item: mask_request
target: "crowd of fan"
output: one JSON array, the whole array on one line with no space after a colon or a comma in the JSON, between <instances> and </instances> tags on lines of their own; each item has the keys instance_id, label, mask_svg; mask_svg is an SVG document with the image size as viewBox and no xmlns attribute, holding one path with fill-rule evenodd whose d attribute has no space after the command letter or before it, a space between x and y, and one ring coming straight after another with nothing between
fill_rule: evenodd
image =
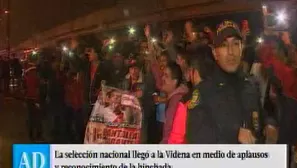
<instances>
[{"instance_id":1,"label":"crowd of fan","mask_svg":"<svg viewBox=\"0 0 297 168\"><path fill-rule=\"evenodd\" d=\"M34 55L23 65L24 71L24 77L25 99L28 111L29 136L33 142L46 141L52 143L83 143L84 131L92 108L97 99L102 80L106 81L106 85L127 90L135 94L139 99L143 108L142 143L184 143L185 139L178 142L178 138L173 138L169 136L175 124L181 124L174 121L179 102L185 102L195 106L191 101L195 95L195 83L210 78L217 67L217 58L215 54L218 32L225 28L220 26L216 32L207 27L199 32L195 32L195 25L189 20L185 25L185 41L177 43L173 33L169 28L162 31L162 40L157 40L152 37L149 24L144 29L146 40L138 46L139 52L127 55L115 50L112 54L102 54L103 49L107 45L99 46L93 42L86 45L81 49L79 40L72 40L70 49L71 55L66 58L60 50L45 48L38 53L38 62L34 61ZM239 33L242 37L240 41L246 46L243 51L243 59L240 67L245 73L254 75L260 87L262 106L270 111L275 103L273 100L267 103L267 95L272 99L280 93L295 100L297 99L297 60L296 51L292 44L288 33L284 33L278 36L263 36L264 43L251 42L249 28L245 20ZM1 83L3 91L8 91L9 80L8 63L1 60ZM267 86L273 84L274 90L271 94L267 94ZM238 32L236 25L228 25ZM21 76L17 69L14 74ZM266 84L268 79L270 83Z\"/></svg>"}]
</instances>

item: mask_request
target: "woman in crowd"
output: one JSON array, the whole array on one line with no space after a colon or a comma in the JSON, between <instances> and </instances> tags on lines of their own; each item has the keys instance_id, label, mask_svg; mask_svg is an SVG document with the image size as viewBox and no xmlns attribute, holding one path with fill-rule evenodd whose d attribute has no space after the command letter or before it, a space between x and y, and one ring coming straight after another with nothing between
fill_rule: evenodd
<instances>
[{"instance_id":1,"label":"woman in crowd","mask_svg":"<svg viewBox=\"0 0 297 168\"><path fill-rule=\"evenodd\" d=\"M177 144L184 143L185 139L186 115L186 111L185 107L181 102L182 97L188 92L188 88L183 84L183 76L181 68L175 63L169 63L165 70L162 78L163 84L161 89L165 94L166 92L167 98L165 116L165 121L163 130L163 134L161 143L166 144Z\"/></svg>"}]
</instances>

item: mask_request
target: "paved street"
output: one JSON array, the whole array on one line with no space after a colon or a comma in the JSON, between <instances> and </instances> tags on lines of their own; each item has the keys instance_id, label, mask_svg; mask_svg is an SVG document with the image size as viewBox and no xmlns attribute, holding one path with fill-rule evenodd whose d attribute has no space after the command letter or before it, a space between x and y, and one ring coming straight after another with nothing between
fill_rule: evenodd
<instances>
[{"instance_id":1,"label":"paved street","mask_svg":"<svg viewBox=\"0 0 297 168\"><path fill-rule=\"evenodd\" d=\"M11 168L12 166L12 160L11 158L12 154L11 150L12 148L12 144L17 143L26 143L30 142L28 140L26 128L26 114L27 114L24 106L22 102L21 101L10 98L4 98L0 93L0 159L1 159L0 163L0 167L3 168Z\"/></svg>"}]
</instances>

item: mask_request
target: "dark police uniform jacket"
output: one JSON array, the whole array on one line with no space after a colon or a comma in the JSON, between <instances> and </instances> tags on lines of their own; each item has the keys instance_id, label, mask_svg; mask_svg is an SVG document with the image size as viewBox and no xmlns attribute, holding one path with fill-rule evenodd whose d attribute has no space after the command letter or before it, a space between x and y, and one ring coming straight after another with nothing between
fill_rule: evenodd
<instances>
[{"instance_id":1,"label":"dark police uniform jacket","mask_svg":"<svg viewBox=\"0 0 297 168\"><path fill-rule=\"evenodd\" d=\"M279 127L278 142L278 143L283 144L296 145L297 143L297 99L290 97L283 93L283 89L282 82L275 76L275 72L273 67L269 67L267 70L268 78L269 78L268 83L267 93L266 94L264 108L269 109L266 111L270 111L269 115L276 121ZM269 92L271 87L272 87L276 95L275 101L273 103L270 97Z\"/></svg>"},{"instance_id":2,"label":"dark police uniform jacket","mask_svg":"<svg viewBox=\"0 0 297 168\"><path fill-rule=\"evenodd\" d=\"M260 93L252 79L240 73L232 76L225 73L220 68L216 68L211 78L205 80L196 86L194 88L190 102L188 104L188 109L187 128L186 135L187 143L194 144L213 144L217 143L222 144L238 144L238 135L240 127L243 127L244 122L245 127L254 132L256 136L260 135L262 132L262 128L260 128L263 117L259 113L261 109L260 102Z\"/></svg>"}]
</instances>

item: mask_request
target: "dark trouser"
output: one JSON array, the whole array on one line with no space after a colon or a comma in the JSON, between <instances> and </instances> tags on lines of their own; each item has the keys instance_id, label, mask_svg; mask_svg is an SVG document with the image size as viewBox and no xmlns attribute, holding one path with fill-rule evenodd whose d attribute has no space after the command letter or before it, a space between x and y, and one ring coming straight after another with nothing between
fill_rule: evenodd
<instances>
[{"instance_id":1,"label":"dark trouser","mask_svg":"<svg viewBox=\"0 0 297 168\"><path fill-rule=\"evenodd\" d=\"M76 138L76 142L74 143L83 144L84 142L84 140L85 132L83 118L83 114L81 109L74 111L74 127Z\"/></svg>"},{"instance_id":2,"label":"dark trouser","mask_svg":"<svg viewBox=\"0 0 297 168\"><path fill-rule=\"evenodd\" d=\"M73 108L68 106L67 108L66 127L67 138L69 143L72 143L79 144L83 143L84 137L84 125L83 114L81 109L75 110Z\"/></svg>"},{"instance_id":3,"label":"dark trouser","mask_svg":"<svg viewBox=\"0 0 297 168\"><path fill-rule=\"evenodd\" d=\"M156 130L155 128L156 132L155 143L158 144L160 143L163 137L163 129L164 123L159 121L156 121Z\"/></svg>"},{"instance_id":4,"label":"dark trouser","mask_svg":"<svg viewBox=\"0 0 297 168\"><path fill-rule=\"evenodd\" d=\"M153 130L152 123L153 118L152 114L154 113L154 109L153 106L146 106L148 105L144 106L143 107L142 123L141 128L141 144L152 144L151 136L152 132L151 130Z\"/></svg>"},{"instance_id":5,"label":"dark trouser","mask_svg":"<svg viewBox=\"0 0 297 168\"><path fill-rule=\"evenodd\" d=\"M28 120L27 118L28 128L29 136L30 140L34 141L39 140L41 140L42 136L42 115L40 111L38 109L35 104L36 103L34 100L28 99L27 98L26 103L28 111Z\"/></svg>"},{"instance_id":6,"label":"dark trouser","mask_svg":"<svg viewBox=\"0 0 297 168\"><path fill-rule=\"evenodd\" d=\"M83 115L82 113L83 117L84 125L86 126L89 120L90 116L92 112L92 110L94 106L93 105L89 105L85 104L83 107Z\"/></svg>"},{"instance_id":7,"label":"dark trouser","mask_svg":"<svg viewBox=\"0 0 297 168\"><path fill-rule=\"evenodd\" d=\"M50 122L50 135L51 143L66 143L67 141L65 122L66 118L65 112L65 108L62 104L58 103L49 103L50 111L48 115Z\"/></svg>"},{"instance_id":8,"label":"dark trouser","mask_svg":"<svg viewBox=\"0 0 297 168\"><path fill-rule=\"evenodd\" d=\"M3 79L4 78L0 77L0 94L3 90Z\"/></svg>"},{"instance_id":9,"label":"dark trouser","mask_svg":"<svg viewBox=\"0 0 297 168\"><path fill-rule=\"evenodd\" d=\"M87 127L87 125L89 121L90 116L92 112L92 110L94 106L92 105L85 104L83 107L82 113L83 125L82 127L83 137L84 140L84 134Z\"/></svg>"},{"instance_id":10,"label":"dark trouser","mask_svg":"<svg viewBox=\"0 0 297 168\"><path fill-rule=\"evenodd\" d=\"M155 127L156 121L156 116L155 107L154 105L152 109L149 110L153 111L149 114L151 115L147 117L145 117L147 124L147 128L146 126L147 132L147 142L145 143L150 144L155 144L156 134L155 128L156 126Z\"/></svg>"},{"instance_id":11,"label":"dark trouser","mask_svg":"<svg viewBox=\"0 0 297 168\"><path fill-rule=\"evenodd\" d=\"M290 165L291 167L289 168L297 168L297 146L295 146L295 149L292 149L292 160Z\"/></svg>"},{"instance_id":12,"label":"dark trouser","mask_svg":"<svg viewBox=\"0 0 297 168\"><path fill-rule=\"evenodd\" d=\"M294 153L291 149L292 147L293 146L297 144L297 101L293 99L284 97L281 97L280 101L282 109L280 117L279 128L279 136L278 143L281 144L287 144L288 146L288 164L293 163L293 159Z\"/></svg>"},{"instance_id":13,"label":"dark trouser","mask_svg":"<svg viewBox=\"0 0 297 168\"><path fill-rule=\"evenodd\" d=\"M9 89L11 88L9 88L10 82L10 78L4 78L3 81L3 91L5 94L9 93Z\"/></svg>"},{"instance_id":14,"label":"dark trouser","mask_svg":"<svg viewBox=\"0 0 297 168\"><path fill-rule=\"evenodd\" d=\"M290 168L297 168L297 156L295 146L289 145L287 147L287 167Z\"/></svg>"}]
</instances>

